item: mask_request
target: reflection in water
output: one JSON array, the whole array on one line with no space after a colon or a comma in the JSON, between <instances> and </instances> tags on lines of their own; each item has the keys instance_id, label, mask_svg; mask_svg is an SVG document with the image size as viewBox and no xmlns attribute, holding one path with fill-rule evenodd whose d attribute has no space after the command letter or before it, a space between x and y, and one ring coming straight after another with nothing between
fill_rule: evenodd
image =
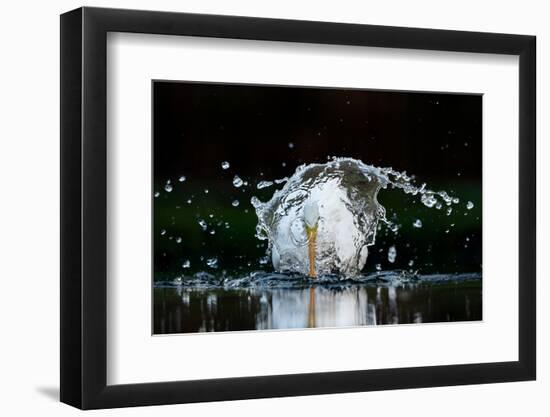
<instances>
[{"instance_id":1,"label":"reflection in water","mask_svg":"<svg viewBox=\"0 0 550 417\"><path fill-rule=\"evenodd\" d=\"M314 286L303 288L255 288L243 289L164 287L154 289L154 334L223 331L360 326L390 324L482 320L481 280L456 283L430 284L405 284L398 286L384 286L368 285L337 288Z\"/></svg>"}]
</instances>

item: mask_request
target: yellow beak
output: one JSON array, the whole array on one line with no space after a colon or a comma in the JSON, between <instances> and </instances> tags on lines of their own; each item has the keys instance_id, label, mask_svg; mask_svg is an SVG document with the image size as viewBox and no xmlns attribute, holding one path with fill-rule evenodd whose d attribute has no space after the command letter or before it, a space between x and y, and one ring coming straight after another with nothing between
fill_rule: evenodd
<instances>
[{"instance_id":1,"label":"yellow beak","mask_svg":"<svg viewBox=\"0 0 550 417\"><path fill-rule=\"evenodd\" d=\"M308 239L308 247L309 269L309 276L312 278L316 278L317 276L315 268L316 243L317 231L317 226L313 227L306 226L306 230Z\"/></svg>"}]
</instances>

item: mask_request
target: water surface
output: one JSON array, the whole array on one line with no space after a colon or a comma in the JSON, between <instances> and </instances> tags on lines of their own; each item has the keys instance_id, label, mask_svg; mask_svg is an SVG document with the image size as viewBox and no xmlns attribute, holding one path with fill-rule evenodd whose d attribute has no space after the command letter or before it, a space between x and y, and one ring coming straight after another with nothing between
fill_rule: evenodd
<instances>
[{"instance_id":1,"label":"water surface","mask_svg":"<svg viewBox=\"0 0 550 417\"><path fill-rule=\"evenodd\" d=\"M380 273L343 281L334 277L322 277L315 281L300 275L257 273L238 279L225 279L204 275L182 282L161 282L154 285L154 334L227 331L337 327L467 321L482 320L482 285L481 274L466 274L407 276L400 273Z\"/></svg>"}]
</instances>

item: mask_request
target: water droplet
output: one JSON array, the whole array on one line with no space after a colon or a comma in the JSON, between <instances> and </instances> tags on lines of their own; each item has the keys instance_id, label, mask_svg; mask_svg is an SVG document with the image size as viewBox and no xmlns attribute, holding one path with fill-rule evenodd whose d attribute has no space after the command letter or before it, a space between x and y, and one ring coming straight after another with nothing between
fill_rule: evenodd
<instances>
[{"instance_id":1,"label":"water droplet","mask_svg":"<svg viewBox=\"0 0 550 417\"><path fill-rule=\"evenodd\" d=\"M213 229L209 231L210 236L211 235L215 235L215 233L216 233L214 229Z\"/></svg>"},{"instance_id":2,"label":"water droplet","mask_svg":"<svg viewBox=\"0 0 550 417\"><path fill-rule=\"evenodd\" d=\"M173 189L172 185L169 183L167 183L164 188L166 192L171 192Z\"/></svg>"},{"instance_id":3,"label":"water droplet","mask_svg":"<svg viewBox=\"0 0 550 417\"><path fill-rule=\"evenodd\" d=\"M243 184L243 181L239 176L235 175L233 179L233 184L236 188L240 188Z\"/></svg>"},{"instance_id":4,"label":"water droplet","mask_svg":"<svg viewBox=\"0 0 550 417\"><path fill-rule=\"evenodd\" d=\"M160 192L156 191L154 194L154 197L157 198L160 196Z\"/></svg>"},{"instance_id":5,"label":"water droplet","mask_svg":"<svg viewBox=\"0 0 550 417\"><path fill-rule=\"evenodd\" d=\"M377 271L381 271L382 267L381 269L381 264L376 264L375 267Z\"/></svg>"},{"instance_id":6,"label":"water droplet","mask_svg":"<svg viewBox=\"0 0 550 417\"><path fill-rule=\"evenodd\" d=\"M430 208L437 204L437 200L433 194L431 193L424 193L421 198L421 201L425 206Z\"/></svg>"},{"instance_id":7,"label":"water droplet","mask_svg":"<svg viewBox=\"0 0 550 417\"><path fill-rule=\"evenodd\" d=\"M209 190L208 189L204 189L204 193L207 194L209 193Z\"/></svg>"},{"instance_id":8,"label":"water droplet","mask_svg":"<svg viewBox=\"0 0 550 417\"><path fill-rule=\"evenodd\" d=\"M452 212L453 208L452 210L452 207L448 207L446 211L447 216L449 216Z\"/></svg>"},{"instance_id":9,"label":"water droplet","mask_svg":"<svg viewBox=\"0 0 550 417\"><path fill-rule=\"evenodd\" d=\"M261 181L257 184L257 188L260 189L266 188L271 186L272 184L273 186L273 182L269 181Z\"/></svg>"},{"instance_id":10,"label":"water droplet","mask_svg":"<svg viewBox=\"0 0 550 417\"><path fill-rule=\"evenodd\" d=\"M160 233L161 235L165 235L166 234L166 230L165 229L161 229Z\"/></svg>"},{"instance_id":11,"label":"water droplet","mask_svg":"<svg viewBox=\"0 0 550 417\"><path fill-rule=\"evenodd\" d=\"M294 148L294 143L293 142L289 142L288 145L289 148L292 149Z\"/></svg>"},{"instance_id":12,"label":"water droplet","mask_svg":"<svg viewBox=\"0 0 550 417\"><path fill-rule=\"evenodd\" d=\"M458 200L460 199L456 197L452 199L452 201L454 204L458 204L460 200Z\"/></svg>"},{"instance_id":13,"label":"water droplet","mask_svg":"<svg viewBox=\"0 0 550 417\"><path fill-rule=\"evenodd\" d=\"M187 204L191 204L192 202L191 198L190 200L189 198L187 201Z\"/></svg>"},{"instance_id":14,"label":"water droplet","mask_svg":"<svg viewBox=\"0 0 550 417\"><path fill-rule=\"evenodd\" d=\"M414 260L410 260L408 263L408 266L412 267L414 264Z\"/></svg>"},{"instance_id":15,"label":"water droplet","mask_svg":"<svg viewBox=\"0 0 550 417\"><path fill-rule=\"evenodd\" d=\"M397 253L396 250L395 246L391 246L388 250L388 260L390 263L394 263L396 258Z\"/></svg>"},{"instance_id":16,"label":"water droplet","mask_svg":"<svg viewBox=\"0 0 550 417\"><path fill-rule=\"evenodd\" d=\"M186 176L183 175L179 177L179 182L183 182L186 181Z\"/></svg>"},{"instance_id":17,"label":"water droplet","mask_svg":"<svg viewBox=\"0 0 550 417\"><path fill-rule=\"evenodd\" d=\"M186 268L190 268L191 264L192 263L188 260L186 260L182 263L182 267L188 269Z\"/></svg>"},{"instance_id":18,"label":"water droplet","mask_svg":"<svg viewBox=\"0 0 550 417\"><path fill-rule=\"evenodd\" d=\"M204 220L200 219L198 222L198 223L200 226L204 231L207 230L207 224Z\"/></svg>"},{"instance_id":19,"label":"water droplet","mask_svg":"<svg viewBox=\"0 0 550 417\"><path fill-rule=\"evenodd\" d=\"M215 257L211 258L208 258L206 261L207 266L211 268L217 268L218 266L218 259Z\"/></svg>"},{"instance_id":20,"label":"water droplet","mask_svg":"<svg viewBox=\"0 0 550 417\"><path fill-rule=\"evenodd\" d=\"M234 200L232 203L233 208L234 207L238 207L240 203L239 202L238 200Z\"/></svg>"},{"instance_id":21,"label":"water droplet","mask_svg":"<svg viewBox=\"0 0 550 417\"><path fill-rule=\"evenodd\" d=\"M223 161L221 164L222 169L226 170L230 167L230 163L227 161Z\"/></svg>"},{"instance_id":22,"label":"water droplet","mask_svg":"<svg viewBox=\"0 0 550 417\"><path fill-rule=\"evenodd\" d=\"M180 237L176 237L176 241L178 244L182 242L182 238Z\"/></svg>"},{"instance_id":23,"label":"water droplet","mask_svg":"<svg viewBox=\"0 0 550 417\"><path fill-rule=\"evenodd\" d=\"M413 223L413 227L417 228L421 228L422 226L422 221L420 219L416 219Z\"/></svg>"},{"instance_id":24,"label":"water droplet","mask_svg":"<svg viewBox=\"0 0 550 417\"><path fill-rule=\"evenodd\" d=\"M470 210L473 208L474 208L474 203L470 201L468 201L466 207L469 211Z\"/></svg>"}]
</instances>

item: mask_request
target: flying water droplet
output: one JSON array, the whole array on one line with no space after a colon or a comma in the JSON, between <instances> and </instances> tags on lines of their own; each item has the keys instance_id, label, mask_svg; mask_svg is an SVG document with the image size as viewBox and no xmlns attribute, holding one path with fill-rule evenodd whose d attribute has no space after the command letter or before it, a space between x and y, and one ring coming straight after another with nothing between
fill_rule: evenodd
<instances>
[{"instance_id":1,"label":"flying water droplet","mask_svg":"<svg viewBox=\"0 0 550 417\"><path fill-rule=\"evenodd\" d=\"M182 242L182 238L180 237L176 237L176 241L178 244Z\"/></svg>"},{"instance_id":2,"label":"flying water droplet","mask_svg":"<svg viewBox=\"0 0 550 417\"><path fill-rule=\"evenodd\" d=\"M221 164L222 169L227 170L229 167L230 169L230 163L227 161L223 161Z\"/></svg>"},{"instance_id":3,"label":"flying water droplet","mask_svg":"<svg viewBox=\"0 0 550 417\"><path fill-rule=\"evenodd\" d=\"M160 192L156 191L154 194L154 197L157 198L160 196Z\"/></svg>"},{"instance_id":4,"label":"flying water droplet","mask_svg":"<svg viewBox=\"0 0 550 417\"><path fill-rule=\"evenodd\" d=\"M232 203L233 208L234 207L238 207L240 203L239 202L238 200L234 200Z\"/></svg>"},{"instance_id":5,"label":"flying water droplet","mask_svg":"<svg viewBox=\"0 0 550 417\"><path fill-rule=\"evenodd\" d=\"M294 148L294 144L293 142L289 142L288 145L289 149L293 149Z\"/></svg>"},{"instance_id":6,"label":"flying water droplet","mask_svg":"<svg viewBox=\"0 0 550 417\"><path fill-rule=\"evenodd\" d=\"M390 230L395 233L397 233L400 227L400 225L396 223L390 223Z\"/></svg>"},{"instance_id":7,"label":"flying water droplet","mask_svg":"<svg viewBox=\"0 0 550 417\"><path fill-rule=\"evenodd\" d=\"M396 258L397 253L396 250L395 246L391 246L388 250L388 260L390 263L394 263Z\"/></svg>"},{"instance_id":8,"label":"flying water droplet","mask_svg":"<svg viewBox=\"0 0 550 417\"><path fill-rule=\"evenodd\" d=\"M269 181L261 181L257 184L257 188L260 189L266 188L271 186L272 184L273 186L273 182Z\"/></svg>"},{"instance_id":9,"label":"flying water droplet","mask_svg":"<svg viewBox=\"0 0 550 417\"><path fill-rule=\"evenodd\" d=\"M437 200L433 194L431 193L424 193L421 198L421 202L427 207L431 208L435 206L437 204Z\"/></svg>"},{"instance_id":10,"label":"flying water droplet","mask_svg":"<svg viewBox=\"0 0 550 417\"><path fill-rule=\"evenodd\" d=\"M198 223L203 230L206 231L207 229L207 224L204 220L200 219L198 222Z\"/></svg>"},{"instance_id":11,"label":"flying water droplet","mask_svg":"<svg viewBox=\"0 0 550 417\"><path fill-rule=\"evenodd\" d=\"M381 271L382 267L381 268L381 264L376 264L375 267L377 271Z\"/></svg>"},{"instance_id":12,"label":"flying water droplet","mask_svg":"<svg viewBox=\"0 0 550 417\"><path fill-rule=\"evenodd\" d=\"M190 268L191 264L192 263L188 260L186 260L182 263L182 267L186 269L189 268Z\"/></svg>"},{"instance_id":13,"label":"flying water droplet","mask_svg":"<svg viewBox=\"0 0 550 417\"><path fill-rule=\"evenodd\" d=\"M218 259L215 257L211 258L208 258L206 261L207 266L214 269L218 267Z\"/></svg>"},{"instance_id":14,"label":"flying water droplet","mask_svg":"<svg viewBox=\"0 0 550 417\"><path fill-rule=\"evenodd\" d=\"M165 229L161 229L160 233L161 235L165 235L166 234L166 230Z\"/></svg>"},{"instance_id":15,"label":"flying water droplet","mask_svg":"<svg viewBox=\"0 0 550 417\"><path fill-rule=\"evenodd\" d=\"M170 183L166 183L168 184L165 184L164 188L166 192L171 192L173 189L172 185Z\"/></svg>"},{"instance_id":16,"label":"flying water droplet","mask_svg":"<svg viewBox=\"0 0 550 417\"><path fill-rule=\"evenodd\" d=\"M236 188L240 188L243 184L243 181L239 176L235 175L232 182L233 184Z\"/></svg>"},{"instance_id":17,"label":"flying water droplet","mask_svg":"<svg viewBox=\"0 0 550 417\"><path fill-rule=\"evenodd\" d=\"M186 181L186 176L183 175L179 177L179 182L183 182Z\"/></svg>"},{"instance_id":18,"label":"flying water droplet","mask_svg":"<svg viewBox=\"0 0 550 417\"><path fill-rule=\"evenodd\" d=\"M422 221L420 219L416 219L413 223L413 227L417 228L421 228L422 226Z\"/></svg>"},{"instance_id":19,"label":"flying water droplet","mask_svg":"<svg viewBox=\"0 0 550 417\"><path fill-rule=\"evenodd\" d=\"M473 208L474 208L474 203L470 201L468 201L466 207L469 211L470 210Z\"/></svg>"}]
</instances>

